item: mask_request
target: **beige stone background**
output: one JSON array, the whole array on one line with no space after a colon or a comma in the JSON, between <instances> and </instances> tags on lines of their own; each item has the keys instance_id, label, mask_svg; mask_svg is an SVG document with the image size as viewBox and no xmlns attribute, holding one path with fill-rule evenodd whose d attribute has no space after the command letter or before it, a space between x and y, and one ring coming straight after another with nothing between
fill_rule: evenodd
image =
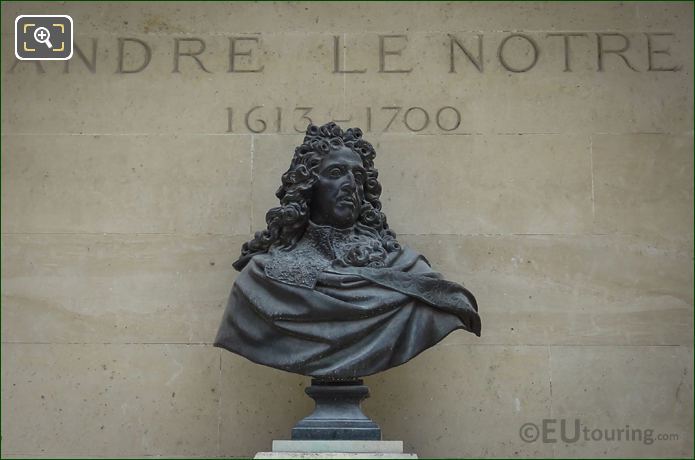
<instances>
[{"instance_id":1,"label":"beige stone background","mask_svg":"<svg viewBox=\"0 0 695 460\"><path fill-rule=\"evenodd\" d=\"M366 108L371 106L373 130L365 136L377 146L385 211L400 240L422 252L450 279L464 283L478 296L483 326L482 338L458 331L408 364L366 379L373 393L364 408L382 427L385 439L404 439L407 449L426 457L649 457L693 455L693 5L686 3L29 3L2 2L2 457L234 457L270 449L271 439L288 439L292 424L312 409L303 391L308 379L259 366L210 346L236 273L231 267L243 242L262 226L280 176L302 136L292 131L307 106L316 122L352 118L343 126L366 126ZM16 14L71 14L75 23L75 40L92 68L76 55L66 71L64 62L15 64L12 34ZM518 434L523 423L541 424L543 419L579 420L591 429L641 428L678 437L649 444L636 441L523 442ZM539 45L539 62L526 73L509 72L500 65L496 49L513 32L526 34ZM139 73L117 73L118 38L137 38L152 47L151 63ZM636 70L629 69L618 55L606 55L604 71L597 71L597 33L621 33L631 41L625 56ZM384 133L392 106L424 108L432 120L419 133L406 129L402 113ZM175 38L200 38L207 44L200 58L208 74L191 57L180 57L180 73L173 72ZM475 55L478 33L485 39L482 73L456 48L454 73L450 73L450 33ZM680 65L678 72L649 71L646 33L672 33L655 39L652 51L668 46L672 55L654 54L654 66ZM379 73L379 35L407 35L407 40L387 39L386 49L406 49L385 59L386 69L413 69L408 73ZM447 105L461 113L461 127L449 133L435 127L434 114ZM520 68L532 57L522 39L512 39L505 50L509 64ZM238 71L263 66L263 72L228 72L229 37L254 38L239 43ZM564 72L563 40L547 33L587 33L571 40L571 71ZM333 36L339 36L342 67L366 73L333 73ZM124 67L136 68L143 51L132 45L125 54ZM245 112L258 105L249 122L258 131L260 118L268 124L264 133L251 133L244 125ZM187 41L180 50L195 51L200 43ZM614 49L622 46L619 36L605 41ZM276 127L276 106L282 111L282 127ZM416 108L409 124L423 123ZM232 108L232 132L228 132L228 108Z\"/></svg>"}]
</instances>

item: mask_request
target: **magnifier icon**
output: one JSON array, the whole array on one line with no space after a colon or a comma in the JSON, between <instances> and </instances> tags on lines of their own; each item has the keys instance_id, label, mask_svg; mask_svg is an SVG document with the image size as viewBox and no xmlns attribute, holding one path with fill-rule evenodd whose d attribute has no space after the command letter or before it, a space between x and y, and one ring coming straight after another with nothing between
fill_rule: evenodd
<instances>
[{"instance_id":1,"label":"magnifier icon","mask_svg":"<svg viewBox=\"0 0 695 460\"><path fill-rule=\"evenodd\" d=\"M47 28L43 27L39 27L34 30L33 36L35 40L40 43L46 44L49 49L51 49L52 45L50 41L50 33Z\"/></svg>"}]
</instances>

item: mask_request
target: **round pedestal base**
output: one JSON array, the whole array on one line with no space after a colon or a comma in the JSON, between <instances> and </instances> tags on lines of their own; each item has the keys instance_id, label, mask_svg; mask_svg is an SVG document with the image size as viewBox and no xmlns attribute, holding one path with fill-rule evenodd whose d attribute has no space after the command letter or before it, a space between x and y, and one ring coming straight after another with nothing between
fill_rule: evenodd
<instances>
[{"instance_id":1,"label":"round pedestal base","mask_svg":"<svg viewBox=\"0 0 695 460\"><path fill-rule=\"evenodd\" d=\"M360 406L362 401L369 396L369 390L361 380L342 382L327 382L313 379L311 386L304 390L311 398L315 400L316 406L312 414L298 422L292 430L292 440L381 440L381 431L378 425L363 413Z\"/></svg>"}]
</instances>

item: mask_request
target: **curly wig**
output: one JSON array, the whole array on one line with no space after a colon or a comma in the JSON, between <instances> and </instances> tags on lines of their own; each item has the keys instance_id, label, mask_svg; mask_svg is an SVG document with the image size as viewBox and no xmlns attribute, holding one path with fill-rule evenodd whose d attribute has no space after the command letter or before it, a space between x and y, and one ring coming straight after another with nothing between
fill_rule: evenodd
<instances>
[{"instance_id":1,"label":"curly wig","mask_svg":"<svg viewBox=\"0 0 695 460\"><path fill-rule=\"evenodd\" d=\"M301 238L309 221L312 191L318 179L318 171L322 160L330 151L345 147L349 148L360 156L367 175L364 185L364 193L357 224L372 230L371 231L388 253L399 248L395 233L388 228L386 216L381 210L382 206L380 200L381 186L378 180L378 171L374 166L375 150L370 143L362 139L362 131L358 128L351 128L344 131L333 121L320 127L309 123L303 143L296 148L289 168L282 176L282 184L275 194L280 199L280 206L272 208L266 213L267 229L255 233L254 238L243 244L240 258L232 265L240 272L254 255L268 252L271 247L292 248Z\"/></svg>"}]
</instances>

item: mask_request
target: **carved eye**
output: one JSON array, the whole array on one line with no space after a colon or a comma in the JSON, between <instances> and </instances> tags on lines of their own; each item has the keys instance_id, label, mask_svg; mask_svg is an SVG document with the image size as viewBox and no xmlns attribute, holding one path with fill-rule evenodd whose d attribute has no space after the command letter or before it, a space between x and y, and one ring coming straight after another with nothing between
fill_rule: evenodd
<instances>
[{"instance_id":1,"label":"carved eye","mask_svg":"<svg viewBox=\"0 0 695 460\"><path fill-rule=\"evenodd\" d=\"M354 174L354 177L357 183L363 183L365 178L364 174L362 172L358 171L357 170Z\"/></svg>"},{"instance_id":2,"label":"carved eye","mask_svg":"<svg viewBox=\"0 0 695 460\"><path fill-rule=\"evenodd\" d=\"M332 167L328 172L328 176L332 178L338 178L342 176L342 170L338 167Z\"/></svg>"}]
</instances>

